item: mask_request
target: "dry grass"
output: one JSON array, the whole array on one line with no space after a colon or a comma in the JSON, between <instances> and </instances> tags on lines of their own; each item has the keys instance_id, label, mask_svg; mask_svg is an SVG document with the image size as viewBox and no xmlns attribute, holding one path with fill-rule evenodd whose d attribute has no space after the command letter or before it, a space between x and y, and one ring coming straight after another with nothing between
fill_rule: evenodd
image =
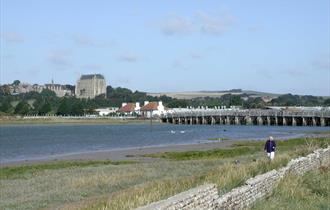
<instances>
[{"instance_id":1,"label":"dry grass","mask_svg":"<svg viewBox=\"0 0 330 210\"><path fill-rule=\"evenodd\" d=\"M263 201L258 202L252 209L258 210L269 209L287 209L298 210L302 209L317 210L322 209L326 210L330 209L330 169L328 166L327 168L323 167L324 168L306 173L304 176L298 176L291 175L284 179L274 191L272 196L267 199Z\"/></svg>"}]
</instances>

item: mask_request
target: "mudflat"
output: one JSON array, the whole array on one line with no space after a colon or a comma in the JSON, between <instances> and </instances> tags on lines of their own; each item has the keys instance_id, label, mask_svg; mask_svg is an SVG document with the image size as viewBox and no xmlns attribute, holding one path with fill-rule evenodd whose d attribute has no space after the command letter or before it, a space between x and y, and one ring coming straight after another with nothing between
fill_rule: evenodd
<instances>
[{"instance_id":1,"label":"mudflat","mask_svg":"<svg viewBox=\"0 0 330 210\"><path fill-rule=\"evenodd\" d=\"M0 167L13 166L23 165L36 164L48 162L61 161L67 160L74 161L100 160L110 160L114 161L129 160L143 162L155 161L158 160L154 158L144 157L144 155L149 154L169 152L178 152L191 151L195 150L202 151L221 148L227 148L231 146L235 142L237 142L241 140L223 140L219 141L213 142L194 144L168 145L164 146L147 147L133 148L113 150L105 150L81 153L71 154L58 155L40 159L14 161L6 163L1 163Z\"/></svg>"}]
</instances>

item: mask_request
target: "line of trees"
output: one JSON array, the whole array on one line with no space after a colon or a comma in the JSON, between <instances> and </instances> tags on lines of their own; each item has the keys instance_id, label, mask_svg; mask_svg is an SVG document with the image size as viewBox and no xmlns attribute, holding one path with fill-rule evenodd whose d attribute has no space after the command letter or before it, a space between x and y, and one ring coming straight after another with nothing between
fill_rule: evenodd
<instances>
[{"instance_id":1,"label":"line of trees","mask_svg":"<svg viewBox=\"0 0 330 210\"><path fill-rule=\"evenodd\" d=\"M48 114L67 115L77 115L92 114L96 108L105 107L120 107L123 102L138 102L143 103L143 101L162 101L166 107L172 108L192 106L192 107L205 106L211 107L218 106L241 106L245 108L263 108L266 106L330 106L330 98L326 99L322 97L310 96L301 96L289 94L282 95L274 99L267 103L260 97L251 97L251 95L243 94L226 94L220 97L203 97L191 99L177 99L166 96L162 96L158 97L148 96L145 92L135 91L134 92L126 88L114 88L108 85L107 90L107 95L99 96L93 99L80 99L68 96L60 98L52 91L45 89L40 93L32 92L16 95L5 94L0 91L0 112L5 114L26 115L44 115Z\"/></svg>"}]
</instances>

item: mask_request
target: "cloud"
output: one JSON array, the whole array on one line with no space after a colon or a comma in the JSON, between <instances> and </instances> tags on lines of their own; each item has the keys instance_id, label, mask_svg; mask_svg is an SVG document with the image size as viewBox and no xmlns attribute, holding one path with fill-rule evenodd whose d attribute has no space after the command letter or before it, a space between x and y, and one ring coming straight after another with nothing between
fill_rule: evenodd
<instances>
[{"instance_id":1,"label":"cloud","mask_svg":"<svg viewBox=\"0 0 330 210\"><path fill-rule=\"evenodd\" d=\"M10 60L15 59L15 56L12 54L3 54L2 53L1 58L5 60Z\"/></svg>"},{"instance_id":2,"label":"cloud","mask_svg":"<svg viewBox=\"0 0 330 210\"><path fill-rule=\"evenodd\" d=\"M176 16L177 15L173 16L168 19L161 24L162 32L166 35L170 36L175 35L181 35L190 34L193 30L193 24L188 20L182 17Z\"/></svg>"},{"instance_id":3,"label":"cloud","mask_svg":"<svg viewBox=\"0 0 330 210\"><path fill-rule=\"evenodd\" d=\"M95 47L110 47L114 45L114 43L113 42L105 41L97 41L89 37L80 34L76 34L73 36L73 40L76 45L84 47L88 46Z\"/></svg>"},{"instance_id":4,"label":"cloud","mask_svg":"<svg viewBox=\"0 0 330 210\"><path fill-rule=\"evenodd\" d=\"M52 64L56 66L64 67L68 66L72 66L71 65L68 58L70 53L68 51L64 50L51 50L49 54L47 60Z\"/></svg>"},{"instance_id":5,"label":"cloud","mask_svg":"<svg viewBox=\"0 0 330 210\"><path fill-rule=\"evenodd\" d=\"M248 27L247 30L250 32L257 32L261 30L261 28L256 26L250 26L252 27Z\"/></svg>"},{"instance_id":6,"label":"cloud","mask_svg":"<svg viewBox=\"0 0 330 210\"><path fill-rule=\"evenodd\" d=\"M128 62L133 63L131 62L136 62L140 59L138 55L131 53L128 52L124 53L118 56L118 60L121 61Z\"/></svg>"},{"instance_id":7,"label":"cloud","mask_svg":"<svg viewBox=\"0 0 330 210\"><path fill-rule=\"evenodd\" d=\"M273 75L272 74L269 70L264 69L260 69L256 71L256 74L266 79L273 79Z\"/></svg>"},{"instance_id":8,"label":"cloud","mask_svg":"<svg viewBox=\"0 0 330 210\"><path fill-rule=\"evenodd\" d=\"M24 37L22 36L23 35L16 32L4 32L6 33L1 33L1 36L5 41L15 43L19 43L24 42Z\"/></svg>"},{"instance_id":9,"label":"cloud","mask_svg":"<svg viewBox=\"0 0 330 210\"><path fill-rule=\"evenodd\" d=\"M225 14L218 16L212 16L208 13L201 11L200 11L195 14L195 16L198 21L200 29L201 32L206 34L217 35L221 35L228 30L230 26L234 23L235 18L231 15L227 14Z\"/></svg>"},{"instance_id":10,"label":"cloud","mask_svg":"<svg viewBox=\"0 0 330 210\"><path fill-rule=\"evenodd\" d=\"M209 34L218 36L228 31L230 27L234 24L235 20L234 16L233 16L228 13L210 14L209 12L199 11L188 17L184 17L177 15L173 15L171 16L160 24L161 29L164 34L168 36L177 35L189 35L195 32L199 32L205 34Z\"/></svg>"},{"instance_id":11,"label":"cloud","mask_svg":"<svg viewBox=\"0 0 330 210\"><path fill-rule=\"evenodd\" d=\"M195 52L191 52L190 55L191 58L194 59L200 59L204 57L200 54Z\"/></svg>"},{"instance_id":12,"label":"cloud","mask_svg":"<svg viewBox=\"0 0 330 210\"><path fill-rule=\"evenodd\" d=\"M305 68L289 67L291 68L288 68L280 72L280 74L285 74L289 76L294 78L299 77L304 77L306 76L306 72Z\"/></svg>"},{"instance_id":13,"label":"cloud","mask_svg":"<svg viewBox=\"0 0 330 210\"><path fill-rule=\"evenodd\" d=\"M329 58L325 59L327 58L321 58L319 59L318 59L312 62L312 66L314 69L321 70L325 70L329 71L330 69L330 60Z\"/></svg>"},{"instance_id":14,"label":"cloud","mask_svg":"<svg viewBox=\"0 0 330 210\"><path fill-rule=\"evenodd\" d=\"M175 58L177 59L174 59L171 65L173 69L178 69L187 70L189 69L184 63L181 59Z\"/></svg>"}]
</instances>

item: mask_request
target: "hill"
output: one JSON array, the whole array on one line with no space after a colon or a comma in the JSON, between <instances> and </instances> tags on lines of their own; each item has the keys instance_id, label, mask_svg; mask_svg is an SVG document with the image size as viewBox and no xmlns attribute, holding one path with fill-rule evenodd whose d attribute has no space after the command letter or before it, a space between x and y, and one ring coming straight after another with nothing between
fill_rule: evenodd
<instances>
[{"instance_id":1,"label":"hill","mask_svg":"<svg viewBox=\"0 0 330 210\"><path fill-rule=\"evenodd\" d=\"M265 92L254 91L250 90L232 89L233 90L215 91L194 91L174 92L169 92L151 93L147 93L147 95L155 97L159 97L163 95L174 98L179 99L190 99L204 97L214 97L212 98L220 97L226 94L238 95L245 94L246 94L253 97L263 97L276 98L282 94L269 93Z\"/></svg>"}]
</instances>

